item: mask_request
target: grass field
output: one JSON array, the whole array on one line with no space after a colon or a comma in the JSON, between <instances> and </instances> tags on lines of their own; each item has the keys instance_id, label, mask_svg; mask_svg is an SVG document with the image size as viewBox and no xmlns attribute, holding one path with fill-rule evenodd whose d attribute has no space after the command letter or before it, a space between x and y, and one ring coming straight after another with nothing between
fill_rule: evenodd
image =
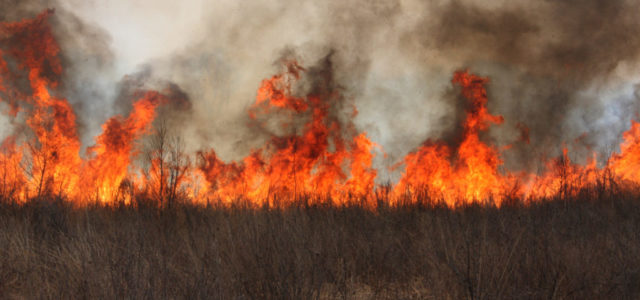
<instances>
[{"instance_id":1,"label":"grass field","mask_svg":"<svg viewBox=\"0 0 640 300\"><path fill-rule=\"evenodd\" d=\"M294 205L283 208L204 207L184 204L162 209L142 202L137 206L73 208L63 201L36 200L20 205L4 202L0 206L0 297L5 298L136 298L295 299L509 299L518 298L537 299L640 298L640 198L627 192L614 195L558 199L523 205L517 202L497 208L491 205L473 205L451 209L436 205L382 206L373 211L355 206L341 207Z\"/></svg>"}]
</instances>

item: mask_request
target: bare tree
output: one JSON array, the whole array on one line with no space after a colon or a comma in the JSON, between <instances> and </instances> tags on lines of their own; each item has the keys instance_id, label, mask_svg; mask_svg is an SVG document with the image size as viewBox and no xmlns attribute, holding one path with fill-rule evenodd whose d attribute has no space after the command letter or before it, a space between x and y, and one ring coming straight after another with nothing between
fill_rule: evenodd
<instances>
[{"instance_id":1,"label":"bare tree","mask_svg":"<svg viewBox=\"0 0 640 300\"><path fill-rule=\"evenodd\" d=\"M172 136L170 143L170 149L168 165L169 172L168 185L168 200L170 206L178 197L179 187L184 180L190 167L190 159L184 152L184 146L183 139L179 136Z\"/></svg>"},{"instance_id":2,"label":"bare tree","mask_svg":"<svg viewBox=\"0 0 640 300\"><path fill-rule=\"evenodd\" d=\"M152 194L157 198L161 205L167 205L171 206L179 196L180 188L186 177L190 164L190 160L184 152L184 144L181 137L170 134L166 122L161 122L150 141L147 153L147 161L149 165L146 175Z\"/></svg>"}]
</instances>

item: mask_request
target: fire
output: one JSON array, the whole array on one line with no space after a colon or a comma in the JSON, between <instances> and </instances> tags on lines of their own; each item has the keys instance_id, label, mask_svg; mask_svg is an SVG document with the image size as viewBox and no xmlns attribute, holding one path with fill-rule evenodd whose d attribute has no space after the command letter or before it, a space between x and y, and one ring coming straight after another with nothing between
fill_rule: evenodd
<instances>
[{"instance_id":1,"label":"fire","mask_svg":"<svg viewBox=\"0 0 640 300\"><path fill-rule=\"evenodd\" d=\"M425 197L424 192L431 198L442 200L451 205L456 204L460 201L467 202L480 201L492 199L500 203L509 187L514 185L512 177L503 175L498 172L498 168L502 163L498 150L480 141L479 133L488 129L491 124L501 124L503 120L502 116L495 116L490 114L486 106L488 100L485 85L489 79L464 72L456 72L451 83L458 84L462 87L462 93L469 103L463 128L463 138L458 148L453 150L442 143L428 141L415 152L407 155L404 160L405 171L394 191L397 197ZM418 199L409 199L413 201Z\"/></svg>"},{"instance_id":2,"label":"fire","mask_svg":"<svg viewBox=\"0 0 640 300\"><path fill-rule=\"evenodd\" d=\"M17 147L14 138L7 138L0 146L0 181L0 194L4 201L12 199L24 200L25 198L24 189L26 185L27 179L20 167L20 163L22 160L22 150Z\"/></svg>"},{"instance_id":3,"label":"fire","mask_svg":"<svg viewBox=\"0 0 640 300\"><path fill-rule=\"evenodd\" d=\"M640 183L640 122L632 121L630 129L623 133L623 141L620 147L621 152L612 157L610 165L614 173L624 180L636 183Z\"/></svg>"},{"instance_id":4,"label":"fire","mask_svg":"<svg viewBox=\"0 0 640 300\"><path fill-rule=\"evenodd\" d=\"M601 176L603 171L597 168L597 162L595 155L584 166L573 163L569 157L567 148L565 146L562 156L556 159L551 160L546 163L547 167L547 171L540 176L530 175L532 177L530 187L528 193L529 198L546 198L576 196L582 189L593 187Z\"/></svg>"},{"instance_id":5,"label":"fire","mask_svg":"<svg viewBox=\"0 0 640 300\"><path fill-rule=\"evenodd\" d=\"M12 107L10 115L15 117L21 110L26 116L26 123L33 133L18 145L16 136L10 136L4 141L3 168L4 172L3 185L15 186L17 182L24 182L24 187L20 188L20 199L45 196L54 196L74 199L78 201L86 201L94 197L103 202L113 200L120 185L131 170L131 158L135 153L132 143L150 130L150 125L154 118L155 107L161 103L162 96L157 92L150 92L133 104L133 111L127 119L117 116L110 119L102 126L104 133L96 138L96 145L88 149L89 154L87 159L83 159L80 155L81 146L76 129L76 117L73 109L66 99L52 96L59 84L57 80L62 75L62 66L58 55L60 50L46 21L53 11L48 10L34 19L15 23L0 23L0 36L4 39L10 39L8 52L2 51L0 66L2 101L7 102ZM31 90L18 88L19 84L11 81L18 81L23 79L25 73ZM17 64L17 69L9 70L7 59L13 59Z\"/></svg>"},{"instance_id":6,"label":"fire","mask_svg":"<svg viewBox=\"0 0 640 300\"><path fill-rule=\"evenodd\" d=\"M249 113L254 120L258 113L266 114L275 109L309 114L310 119L303 127L302 133L298 135L274 136L263 149L255 150L240 163L225 163L219 160L213 151L201 153L202 161L200 167L208 181L215 189L214 195L227 202L245 197L255 204L277 204L304 198L312 198L316 201L330 200L334 203L341 203L368 196L373 189L376 171L371 168L373 155L371 151L374 144L367 138L365 132L353 137L350 142L342 133L344 125L329 116L331 105L341 99L337 93L319 94L310 94L304 97L291 96L291 84L299 78L304 69L295 62L289 62L285 73L263 81L258 91L256 100ZM350 165L350 173L345 170Z\"/></svg>"},{"instance_id":7,"label":"fire","mask_svg":"<svg viewBox=\"0 0 640 300\"><path fill-rule=\"evenodd\" d=\"M96 138L96 145L87 150L93 156L86 162L84 174L88 174L84 187L86 193L90 192L91 188L95 188L96 196L100 201L105 201L119 198L120 186L124 179L129 175L132 159L136 153L134 142L151 130L150 126L155 117L155 109L163 100L158 92L147 92L142 98L133 103L133 110L126 119L120 116L111 117L102 127L103 133Z\"/></svg>"},{"instance_id":8,"label":"fire","mask_svg":"<svg viewBox=\"0 0 640 300\"><path fill-rule=\"evenodd\" d=\"M58 54L60 50L46 21L52 11L46 11L35 19L16 23L4 23L0 25L1 36L6 39L13 39L17 40L4 56L10 56L17 61L19 69L25 70L31 91L31 96L22 90L15 89L9 91L5 83L3 89L15 114L20 101L30 107L26 119L26 124L32 129L34 136L24 144L30 162L27 168L29 175L26 186L27 195L37 197L46 194L61 196L71 194L78 183L78 175L75 171L81 166L81 160L79 154L80 144L78 140L75 124L75 115L72 108L65 99L61 99L51 96L50 89L56 88L59 83L56 79L61 75L62 69ZM12 78L7 63L4 59L0 69L3 73L3 83Z\"/></svg>"},{"instance_id":9,"label":"fire","mask_svg":"<svg viewBox=\"0 0 640 300\"><path fill-rule=\"evenodd\" d=\"M154 126L158 108L173 101L170 94L156 91L139 91L128 116L115 115L102 124L102 133L95 138L95 144L82 154L74 109L58 90L63 73L59 47L47 21L54 11L45 11L34 19L0 24L0 100L8 106L5 114L17 123L25 122L27 134L16 132L0 143L0 197L22 202L34 198L61 198L80 204L92 202L107 204L119 202L134 204L134 200L143 197L169 205L178 199L200 202L218 201L228 205L242 200L252 205L285 205L293 203L323 203L337 205L352 203L373 207L381 200L391 204L426 201L442 201L450 206L489 201L500 206L505 200L516 198L532 201L577 195L580 191L602 185L606 176L631 185L640 185L640 123L632 122L631 127L623 136L620 152L612 155L603 167L599 167L595 157L583 165L572 162L566 148L561 156L546 163L546 170L539 174L504 170L502 156L510 147L499 148L482 140L482 134L494 126L503 125L504 117L489 113L487 87L489 79L465 71L454 73L452 81L468 103L459 143L452 145L436 140L428 140L403 158L394 168L403 168L400 180L391 186L380 186L376 181L378 170L373 167L376 150L383 150L363 132L358 132L352 121L357 113L356 107L348 103L328 75L314 82L317 86L305 92L299 83L312 73L294 60L285 62L282 72L262 81L247 115L255 126L264 126L264 120L281 120L282 133L273 133L262 147L253 150L240 161L224 162L213 149L203 149L192 156L185 152L179 140L170 137L165 128ZM530 143L529 132L525 125L518 122L522 143ZM143 140L152 142L152 149L142 149Z\"/></svg>"}]
</instances>

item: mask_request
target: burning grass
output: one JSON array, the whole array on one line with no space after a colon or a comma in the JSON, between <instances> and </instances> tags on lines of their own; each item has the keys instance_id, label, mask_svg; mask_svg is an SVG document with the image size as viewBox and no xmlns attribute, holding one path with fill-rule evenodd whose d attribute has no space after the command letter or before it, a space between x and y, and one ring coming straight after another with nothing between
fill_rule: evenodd
<instances>
[{"instance_id":1,"label":"burning grass","mask_svg":"<svg viewBox=\"0 0 640 300\"><path fill-rule=\"evenodd\" d=\"M489 204L466 204L455 209L438 204L380 206L374 210L355 205L338 206L298 203L276 208L249 208L242 205L205 207L185 203L164 209L140 199L135 206L91 205L75 208L69 202L46 199L29 201L21 205L9 202L0 203L0 295L4 298L203 298L380 299L466 298L471 299L529 298L574 299L597 298L639 298L640 262L640 197L631 191L601 195L585 192L581 196L524 204L514 200L499 207Z\"/></svg>"}]
</instances>

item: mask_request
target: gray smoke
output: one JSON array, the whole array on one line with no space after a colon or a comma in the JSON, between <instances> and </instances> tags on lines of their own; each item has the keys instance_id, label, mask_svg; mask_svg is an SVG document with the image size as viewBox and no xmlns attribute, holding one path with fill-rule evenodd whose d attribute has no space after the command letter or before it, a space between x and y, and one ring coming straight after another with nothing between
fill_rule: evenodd
<instances>
[{"instance_id":1,"label":"gray smoke","mask_svg":"<svg viewBox=\"0 0 640 300\"><path fill-rule=\"evenodd\" d=\"M463 69L489 78L489 111L505 116L505 124L491 129L483 138L500 146L514 145L504 156L509 169L538 168L541 157L558 155L563 145L568 146L576 160L583 161L593 149L605 155L617 150L620 136L639 111L637 64L640 45L640 20L636 15L639 4L633 1L582 0L578 1L420 1L416 0L298 1L282 0L222 1L95 1L59 0L58 2L10 1L11 13L0 13L4 20L27 17L42 6L56 6L55 27L65 54L67 96L77 109L85 130L82 141L89 143L102 121L113 113L126 113L128 88L171 86L190 103L190 109L181 111L178 118L169 112L165 117L180 120L177 130L187 140L189 150L212 148L225 160L238 159L265 143L272 131L255 129L247 115L261 81L282 70L282 57L296 59L304 66L314 69L331 53L331 80L347 104L354 103L359 112L355 120L355 131L366 131L373 141L381 145L388 157L379 157L378 166L383 169L397 162L427 139L456 143L464 110L458 88L451 85L452 72ZM520 123L529 128L530 144L521 141ZM381 171L379 181L393 180L393 176Z\"/></svg>"},{"instance_id":2,"label":"gray smoke","mask_svg":"<svg viewBox=\"0 0 640 300\"><path fill-rule=\"evenodd\" d=\"M492 132L494 137L506 144L514 133L516 121L523 123L530 128L531 145L517 145L510 155L517 157L510 162L525 162L534 155L556 155L565 142L580 160L592 150L600 152L611 152L619 140L620 133L629 127L629 121L640 108L628 87L633 83L633 72L637 65L640 36L636 35L640 27L640 21L634 16L639 4L629 1L612 1L589 0L583 1L511 2L491 7L478 3L457 1L428 6L437 18L424 19L409 36L416 37L415 42L420 49L435 51L446 60L490 78L492 82L489 87L491 111L505 116L506 124Z\"/></svg>"}]
</instances>

